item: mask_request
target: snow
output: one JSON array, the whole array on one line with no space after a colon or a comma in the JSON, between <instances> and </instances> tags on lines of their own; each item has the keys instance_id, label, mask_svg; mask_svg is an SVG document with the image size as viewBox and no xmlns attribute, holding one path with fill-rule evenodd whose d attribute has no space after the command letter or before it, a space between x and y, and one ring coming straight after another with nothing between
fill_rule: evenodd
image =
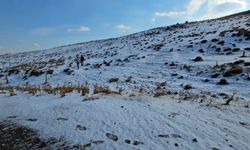
<instances>
[{"instance_id":1,"label":"snow","mask_svg":"<svg viewBox=\"0 0 250 150\"><path fill-rule=\"evenodd\" d=\"M178 143L178 149L209 149L213 148L226 149L248 149L250 141L249 135L250 133L250 114L249 109L241 109L229 107L209 107L190 102L174 100L168 97L157 98L150 98L147 96L134 97L112 96L100 96L99 99L90 101L83 101L83 98L76 94L72 94L62 98L58 96L49 96L35 97L25 94L20 94L20 96L15 96L11 97L5 96L0 96L0 108L1 112L0 117L1 120L11 116L17 116L17 118L10 120L29 127L38 130L42 137L63 137L70 140L73 143L77 143L85 144L91 141L101 140L105 142L91 148L96 149L176 149L175 143ZM106 137L106 133L112 133L118 137L118 141L113 141ZM143 144L135 145L125 143L124 139L143 142ZM81 131L77 129L77 125L86 127L86 131ZM27 121L29 118L39 119L35 122ZM68 120L58 120L58 118L65 118ZM241 125L240 122L246 123L247 125ZM159 135L166 135L166 137L159 137ZM192 140L197 138L197 143Z\"/></svg>"},{"instance_id":2,"label":"snow","mask_svg":"<svg viewBox=\"0 0 250 150\"><path fill-rule=\"evenodd\" d=\"M246 78L250 75L250 66L242 64L243 72L230 77L223 76L224 72L230 68L235 61L240 60L250 63L250 53L246 50L246 57L241 57L245 48L250 47L249 41L243 36L232 36L236 31L229 32L220 37L221 32L243 28L248 31L250 30L249 21L249 14L242 16L234 16L229 18L190 23L158 28L118 38L81 43L63 46L47 50L15 54L0 55L0 86L14 86L28 84L42 86L47 75L48 83L53 86L63 85L67 83L74 85L88 83L90 90L88 97L97 97L97 100L83 101L85 98L76 93L70 93L63 97L45 94L34 96L16 91L17 95L10 97L6 94L0 94L0 121L8 119L19 124L35 129L45 138L51 137L64 138L74 144L80 143L85 144L98 140L104 141L104 143L90 147L94 149L199 149L240 149L247 150L250 146L250 113L249 109L250 103L250 80ZM93 94L93 88L95 84L108 87L116 91L122 87L123 91L121 95L105 95ZM74 61L76 55L83 53L86 59L83 66L78 70ZM43 71L54 70L53 74L43 74L39 76L30 76L30 71L35 68ZM118 136L118 141L113 141L106 136L107 132ZM226 78L230 85L218 85L217 82L222 78ZM222 50L229 48L240 48L240 51L228 53ZM162 97L153 97L158 92L171 92ZM215 38L225 42L224 46L211 41ZM228 107L222 104L235 94ZM205 60L200 62L194 62L193 58L200 56ZM191 83L192 89L184 91L183 86ZM74 71L71 75L66 75L64 70L68 68ZM110 78L119 78L119 82L109 83ZM17 68L19 72L14 74L8 71ZM9 78L10 84L5 85L5 76ZM132 144L124 143L125 138L131 140ZM220 73L217 78L210 77L215 73ZM105 65L104 61L108 62L113 61L110 65ZM157 86L165 81L166 85ZM204 53L199 53L200 49L204 49ZM137 145L133 145L133 141L138 141ZM201 40L208 40L202 45ZM220 67L215 68L216 61ZM10 116L17 116L17 118L7 118ZM222 48L219 53L216 48ZM33 118L38 121L28 121ZM57 61L63 58L63 62ZM101 63L102 67L96 67ZM127 81L128 77L132 81Z\"/></svg>"}]
</instances>

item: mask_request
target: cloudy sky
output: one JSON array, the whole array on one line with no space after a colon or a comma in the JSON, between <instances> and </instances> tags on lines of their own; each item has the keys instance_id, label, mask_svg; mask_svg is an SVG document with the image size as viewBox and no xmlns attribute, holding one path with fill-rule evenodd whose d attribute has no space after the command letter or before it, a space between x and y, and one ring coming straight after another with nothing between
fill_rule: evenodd
<instances>
[{"instance_id":1,"label":"cloudy sky","mask_svg":"<svg viewBox=\"0 0 250 150\"><path fill-rule=\"evenodd\" d=\"M8 52L19 52L24 51L45 49L57 46L98 39L116 37L156 27L169 25L188 20L198 20L214 18L250 9L250 0L178 0L174 1L166 0L0 0L0 54Z\"/></svg>"}]
</instances>

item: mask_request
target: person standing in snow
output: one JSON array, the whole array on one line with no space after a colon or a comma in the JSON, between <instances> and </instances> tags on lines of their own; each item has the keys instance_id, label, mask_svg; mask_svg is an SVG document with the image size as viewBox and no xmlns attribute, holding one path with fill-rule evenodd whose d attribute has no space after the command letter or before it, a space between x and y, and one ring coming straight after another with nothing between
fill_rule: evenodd
<instances>
[{"instance_id":1,"label":"person standing in snow","mask_svg":"<svg viewBox=\"0 0 250 150\"><path fill-rule=\"evenodd\" d=\"M80 59L81 66L83 66L83 63L85 59L84 58L83 54L81 54Z\"/></svg>"},{"instance_id":2,"label":"person standing in snow","mask_svg":"<svg viewBox=\"0 0 250 150\"><path fill-rule=\"evenodd\" d=\"M79 63L80 65L79 59L79 55L77 53L75 61L77 65L77 69L79 70Z\"/></svg>"}]
</instances>

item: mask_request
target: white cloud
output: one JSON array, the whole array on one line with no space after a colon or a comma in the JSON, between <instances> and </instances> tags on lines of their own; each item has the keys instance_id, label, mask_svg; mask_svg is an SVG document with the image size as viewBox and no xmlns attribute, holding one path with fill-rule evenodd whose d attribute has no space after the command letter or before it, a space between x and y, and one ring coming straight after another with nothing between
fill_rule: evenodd
<instances>
[{"instance_id":1,"label":"white cloud","mask_svg":"<svg viewBox=\"0 0 250 150\"><path fill-rule=\"evenodd\" d=\"M131 29L131 27L129 26L123 25L125 24L119 24L121 25L116 25L115 27L118 31L125 32Z\"/></svg>"},{"instance_id":2,"label":"white cloud","mask_svg":"<svg viewBox=\"0 0 250 150\"><path fill-rule=\"evenodd\" d=\"M38 48L42 47L41 46L41 45L37 43L33 43L33 47Z\"/></svg>"},{"instance_id":3,"label":"white cloud","mask_svg":"<svg viewBox=\"0 0 250 150\"><path fill-rule=\"evenodd\" d=\"M231 14L236 13L242 11L244 11L247 7L248 3L244 0L209 0L208 3L208 9L205 15L200 18L203 19L209 19L213 18L220 17Z\"/></svg>"},{"instance_id":4,"label":"white cloud","mask_svg":"<svg viewBox=\"0 0 250 150\"><path fill-rule=\"evenodd\" d=\"M68 32L73 32L73 29L67 29Z\"/></svg>"},{"instance_id":5,"label":"white cloud","mask_svg":"<svg viewBox=\"0 0 250 150\"><path fill-rule=\"evenodd\" d=\"M181 11L177 11L163 12L157 12L156 11L155 16L162 17L177 17L185 15L191 15L198 11L207 0L191 0L186 7L186 9Z\"/></svg>"},{"instance_id":6,"label":"white cloud","mask_svg":"<svg viewBox=\"0 0 250 150\"><path fill-rule=\"evenodd\" d=\"M77 28L72 28L66 30L69 32L86 32L90 31L90 28L85 26L81 26Z\"/></svg>"},{"instance_id":7,"label":"white cloud","mask_svg":"<svg viewBox=\"0 0 250 150\"><path fill-rule=\"evenodd\" d=\"M200 10L200 9L203 5L204 4L208 1L210 0L191 0L187 7L185 12L187 12L189 14L193 14L199 10Z\"/></svg>"},{"instance_id":8,"label":"white cloud","mask_svg":"<svg viewBox=\"0 0 250 150\"><path fill-rule=\"evenodd\" d=\"M77 31L82 32L86 32L91 30L89 28L84 26L80 26L79 30Z\"/></svg>"},{"instance_id":9,"label":"white cloud","mask_svg":"<svg viewBox=\"0 0 250 150\"><path fill-rule=\"evenodd\" d=\"M156 18L152 18L151 21L152 25L153 24L156 22Z\"/></svg>"},{"instance_id":10,"label":"white cloud","mask_svg":"<svg viewBox=\"0 0 250 150\"><path fill-rule=\"evenodd\" d=\"M156 11L155 16L162 17L178 17L186 13L184 12L176 12L170 11L172 12L157 12Z\"/></svg>"},{"instance_id":11,"label":"white cloud","mask_svg":"<svg viewBox=\"0 0 250 150\"><path fill-rule=\"evenodd\" d=\"M157 12L156 11L155 16L160 17L174 17L172 18L179 17L184 17L182 16L191 17L201 9L205 9L205 15L201 18L205 19L219 17L237 12L242 11L246 9L248 4L246 0L190 0L185 9L180 11L161 12ZM205 6L206 4L206 8Z\"/></svg>"},{"instance_id":12,"label":"white cloud","mask_svg":"<svg viewBox=\"0 0 250 150\"><path fill-rule=\"evenodd\" d=\"M52 34L56 32L56 29L51 27L42 27L44 28L39 28L33 29L27 34L34 36L44 36Z\"/></svg>"}]
</instances>

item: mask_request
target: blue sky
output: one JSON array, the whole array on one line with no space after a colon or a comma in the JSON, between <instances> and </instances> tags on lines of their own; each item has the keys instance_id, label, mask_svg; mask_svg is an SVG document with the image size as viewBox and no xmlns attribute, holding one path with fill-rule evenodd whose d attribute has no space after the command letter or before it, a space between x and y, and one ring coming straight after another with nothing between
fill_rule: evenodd
<instances>
[{"instance_id":1,"label":"blue sky","mask_svg":"<svg viewBox=\"0 0 250 150\"><path fill-rule=\"evenodd\" d=\"M17 52L33 50L45 49L63 45L92 40L115 37L141 31L160 26L164 26L188 20L199 20L219 17L229 14L246 10L249 10L250 0L175 0L177 1L159 0L78 0L0 0L0 54L8 52Z\"/></svg>"}]
</instances>

